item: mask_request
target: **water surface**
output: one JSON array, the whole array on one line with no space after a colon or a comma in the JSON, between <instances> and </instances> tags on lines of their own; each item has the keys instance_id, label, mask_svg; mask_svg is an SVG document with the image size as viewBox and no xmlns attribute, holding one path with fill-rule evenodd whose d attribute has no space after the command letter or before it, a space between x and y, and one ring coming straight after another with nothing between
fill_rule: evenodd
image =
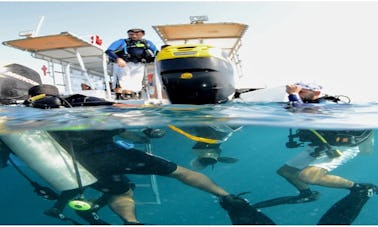
<instances>
[{"instance_id":1,"label":"water surface","mask_svg":"<svg viewBox=\"0 0 378 227\"><path fill-rule=\"evenodd\" d=\"M29 130L94 130L108 130L122 128L138 131L148 127L165 129L166 133L163 138L151 139L152 152L185 167L193 169L190 163L196 157L192 150L194 141L170 129L168 124L181 128L209 126L226 131L229 126L242 126L235 132L221 146L223 156L236 158L240 161L231 164L219 163L198 171L204 173L231 193L251 192L243 196L252 203L280 196L296 195L297 190L276 174L276 170L294 155L301 151L301 147L290 149L285 146L290 128L342 130L351 129L374 129L376 138L378 123L378 103L329 105L318 105L316 109L308 109L297 112L288 111L283 103L248 103L236 102L222 105L175 105L141 108L93 107L65 109L42 110L17 106L0 106L0 134L6 134ZM137 211L140 221L151 224L208 225L226 225L231 224L226 212L220 207L215 197L201 191L189 187L169 178L157 177L157 181L161 204L149 204L156 200L149 188L137 187L135 194L137 205ZM66 224L66 223L44 215L43 211L52 206L53 202L42 199L34 194L31 186L12 166L0 170L0 176L3 181L0 191L1 206L0 224ZM270 207L261 210L279 224L303 224L310 225L315 224L326 210L334 203L347 194L348 190L312 186L311 188L320 192L321 196L317 202ZM378 158L376 146L372 153L358 156L348 163L336 169L331 173L359 182L368 182L378 184L376 175ZM378 217L376 213L378 203L376 195L369 201L353 224L366 225L378 225ZM100 211L101 218L113 224L122 224L121 220L106 207ZM46 185L42 179L21 162L17 163L32 178ZM139 184L149 183L150 177L133 175L129 177ZM66 208L65 214L81 221L70 208ZM88 189L88 198L97 194ZM138 145L143 149L145 145Z\"/></svg>"}]
</instances>

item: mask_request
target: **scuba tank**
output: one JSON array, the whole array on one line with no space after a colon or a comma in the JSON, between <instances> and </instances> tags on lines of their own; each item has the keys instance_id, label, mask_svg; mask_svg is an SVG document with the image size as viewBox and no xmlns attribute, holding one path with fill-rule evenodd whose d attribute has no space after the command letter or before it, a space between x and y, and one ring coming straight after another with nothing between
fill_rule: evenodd
<instances>
[{"instance_id":1,"label":"scuba tank","mask_svg":"<svg viewBox=\"0 0 378 227\"><path fill-rule=\"evenodd\" d=\"M79 187L73 159L71 155L57 142L52 137L48 132L41 130L30 130L7 134L0 135L1 140L22 160L33 170L37 173L47 182L56 189L62 191L74 189ZM80 175L82 186L86 186L94 183L98 180L82 166L77 162L78 171Z\"/></svg>"}]
</instances>

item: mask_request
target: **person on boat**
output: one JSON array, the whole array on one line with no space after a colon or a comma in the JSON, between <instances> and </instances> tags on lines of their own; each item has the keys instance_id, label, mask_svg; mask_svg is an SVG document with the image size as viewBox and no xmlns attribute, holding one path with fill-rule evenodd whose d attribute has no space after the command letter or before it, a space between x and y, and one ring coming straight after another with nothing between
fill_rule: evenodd
<instances>
[{"instance_id":1,"label":"person on boat","mask_svg":"<svg viewBox=\"0 0 378 227\"><path fill-rule=\"evenodd\" d=\"M373 133L372 129L360 130L323 130L299 129L295 135L289 134L290 141L285 145L290 148L295 148L306 144L307 146L304 151L300 153L277 170L277 173L299 190L299 195L282 197L256 203L253 207L261 208L284 204L291 204L315 201L319 198L319 193L310 189L309 185L316 185L333 188L349 189L352 199L348 200L358 204L346 204L349 206L362 206L377 190L377 186L370 183L358 183L340 176L330 174L331 171L351 160L361 153L373 151ZM310 111L312 110L319 111L316 107L318 103L324 103L329 102L336 103L340 102L340 98L335 96L329 96L322 93L322 87L316 84L304 83L301 82L285 86L289 101L289 108L295 112L299 110ZM326 224L343 224L333 219L336 217L328 216L320 220ZM292 138L299 138L301 143L296 143ZM359 202L355 198L360 198L363 202Z\"/></svg>"},{"instance_id":2,"label":"person on boat","mask_svg":"<svg viewBox=\"0 0 378 227\"><path fill-rule=\"evenodd\" d=\"M92 87L87 84L83 83L81 83L81 89L84 90L92 90Z\"/></svg>"},{"instance_id":3,"label":"person on boat","mask_svg":"<svg viewBox=\"0 0 378 227\"><path fill-rule=\"evenodd\" d=\"M94 224L105 224L91 215L101 207L107 204L124 220L125 224L135 224L139 223L135 214L135 204L133 198L133 185L126 176L125 174L159 175L173 178L187 185L201 190L219 197L220 204L228 213L231 219L234 224L256 224L273 223L269 218L250 205L249 202L238 195L231 194L216 184L209 178L203 174L180 166L175 163L134 148L133 143L123 137L123 133L128 131L124 129L115 129L111 130L92 130L70 131L49 131L49 133L64 149L73 151L75 160L83 166L92 174L96 177L98 181L89 186L99 191L103 192L104 196L99 199L99 204L95 209L78 213L84 218ZM83 105L87 99L65 99L57 96L57 89L52 86L44 85L45 86L33 87L29 90L30 98L25 102L28 106L47 109L51 108L79 106L78 100L83 100ZM80 190L63 191L53 208L47 211L46 214L60 217L61 213L68 201L77 194ZM92 105L100 100L92 100Z\"/></svg>"},{"instance_id":4,"label":"person on boat","mask_svg":"<svg viewBox=\"0 0 378 227\"><path fill-rule=\"evenodd\" d=\"M142 89L145 78L145 64L148 63L153 62L158 50L157 49L153 42L150 41L143 38L145 34L145 30L138 28L137 28L127 30L128 38L126 39L122 38L115 41L111 44L105 52L108 56L111 62L113 62L113 70L112 87L116 94L118 99L138 98Z\"/></svg>"}]
</instances>

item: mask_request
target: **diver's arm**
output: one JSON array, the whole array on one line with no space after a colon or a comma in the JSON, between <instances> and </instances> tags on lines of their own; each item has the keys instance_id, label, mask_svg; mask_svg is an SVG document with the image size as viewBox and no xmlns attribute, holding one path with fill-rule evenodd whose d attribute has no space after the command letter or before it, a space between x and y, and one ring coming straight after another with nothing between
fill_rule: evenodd
<instances>
[{"instance_id":1,"label":"diver's arm","mask_svg":"<svg viewBox=\"0 0 378 227\"><path fill-rule=\"evenodd\" d=\"M299 91L302 89L298 86L294 85L287 85L286 87L286 91L289 95L288 96L289 101L291 105L291 106L296 107L302 105L304 103L300 96L299 95Z\"/></svg>"},{"instance_id":2,"label":"diver's arm","mask_svg":"<svg viewBox=\"0 0 378 227\"><path fill-rule=\"evenodd\" d=\"M154 54L155 55L156 55L158 50L156 46L151 41L147 40L146 41L148 44L148 49L150 49Z\"/></svg>"},{"instance_id":3,"label":"diver's arm","mask_svg":"<svg viewBox=\"0 0 378 227\"><path fill-rule=\"evenodd\" d=\"M115 53L121 50L125 47L126 43L125 43L124 39L119 39L111 44L105 52L109 57L111 60L116 61L118 57Z\"/></svg>"}]
</instances>

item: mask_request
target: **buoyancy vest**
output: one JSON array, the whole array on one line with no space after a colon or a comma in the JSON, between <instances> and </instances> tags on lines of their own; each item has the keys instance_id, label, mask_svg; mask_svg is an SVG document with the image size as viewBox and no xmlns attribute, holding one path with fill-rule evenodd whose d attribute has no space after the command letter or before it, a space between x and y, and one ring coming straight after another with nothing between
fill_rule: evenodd
<instances>
[{"instance_id":1,"label":"buoyancy vest","mask_svg":"<svg viewBox=\"0 0 378 227\"><path fill-rule=\"evenodd\" d=\"M365 130L316 130L330 145L335 146L358 146L369 138L373 132L370 128ZM311 146L317 146L323 144L316 135L309 130L299 129L296 134L301 142L309 142Z\"/></svg>"},{"instance_id":2,"label":"buoyancy vest","mask_svg":"<svg viewBox=\"0 0 378 227\"><path fill-rule=\"evenodd\" d=\"M31 107L43 109L48 109L64 107L68 107L89 106L94 106L111 105L115 103L108 101L105 100L105 99L77 94L66 97L63 97L51 95L40 94L40 95L35 96L28 99L24 101L24 105Z\"/></svg>"},{"instance_id":3,"label":"buoyancy vest","mask_svg":"<svg viewBox=\"0 0 378 227\"><path fill-rule=\"evenodd\" d=\"M115 52L117 56L123 59L127 62L132 62L136 63L139 62L146 63L153 62L155 57L155 54L150 50L150 46L147 41L146 39L136 40L136 41L129 38L125 40L126 44L126 48Z\"/></svg>"},{"instance_id":4,"label":"buoyancy vest","mask_svg":"<svg viewBox=\"0 0 378 227\"><path fill-rule=\"evenodd\" d=\"M349 97L343 95L333 96L326 95L314 100L303 100L304 103L315 103L330 102L338 103L341 102L350 103L350 101ZM342 98L345 98L345 100L340 99Z\"/></svg>"}]
</instances>

